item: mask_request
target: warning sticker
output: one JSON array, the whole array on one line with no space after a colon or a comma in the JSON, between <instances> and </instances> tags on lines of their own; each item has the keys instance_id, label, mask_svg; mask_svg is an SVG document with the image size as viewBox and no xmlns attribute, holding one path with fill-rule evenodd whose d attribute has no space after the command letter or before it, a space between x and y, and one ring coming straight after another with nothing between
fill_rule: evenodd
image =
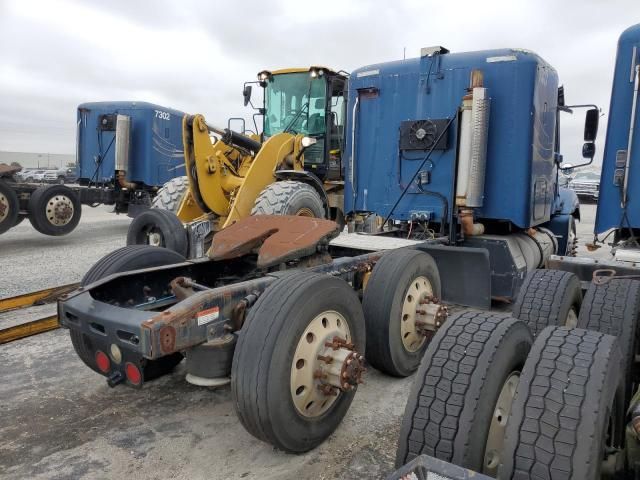
<instances>
[{"instance_id":1,"label":"warning sticker","mask_svg":"<svg viewBox=\"0 0 640 480\"><path fill-rule=\"evenodd\" d=\"M196 314L197 320L198 325L201 326L211 322L215 320L219 317L219 307L216 306L199 312Z\"/></svg>"}]
</instances>

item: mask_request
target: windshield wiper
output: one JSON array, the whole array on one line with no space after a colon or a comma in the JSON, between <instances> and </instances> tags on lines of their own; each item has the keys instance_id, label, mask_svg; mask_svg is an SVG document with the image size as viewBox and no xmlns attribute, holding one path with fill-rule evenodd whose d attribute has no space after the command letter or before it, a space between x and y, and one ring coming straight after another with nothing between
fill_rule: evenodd
<instances>
[{"instance_id":1,"label":"windshield wiper","mask_svg":"<svg viewBox=\"0 0 640 480\"><path fill-rule=\"evenodd\" d=\"M285 129L284 128L283 133L287 133L291 129L291 131L297 134L298 132L295 131L291 128L295 123L299 118L300 116L305 110L309 105L309 101L307 101L296 115L289 123Z\"/></svg>"}]
</instances>

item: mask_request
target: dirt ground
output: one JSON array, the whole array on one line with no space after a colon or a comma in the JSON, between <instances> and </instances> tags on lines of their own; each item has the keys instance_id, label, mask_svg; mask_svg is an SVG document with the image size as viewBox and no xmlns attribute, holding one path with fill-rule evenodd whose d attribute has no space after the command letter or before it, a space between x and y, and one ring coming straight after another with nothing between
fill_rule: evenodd
<instances>
[{"instance_id":1,"label":"dirt ground","mask_svg":"<svg viewBox=\"0 0 640 480\"><path fill-rule=\"evenodd\" d=\"M367 373L365 384L359 388L352 406L340 427L322 446L304 455L285 454L255 439L245 431L234 414L228 386L217 390L193 386L184 381L184 365L170 375L145 385L141 391L123 387L110 389L103 378L85 367L74 353L66 330L59 330L0 346L0 469L5 479L74 479L133 478L137 480L175 478L258 479L354 479L383 478L392 470L400 421L412 379L391 378L371 369ZM86 269L101 256L123 244L128 220L101 210L87 210L77 232L61 239L41 236L26 222L0 238L0 268L4 277L0 286L1 297L79 280ZM595 205L585 205L578 231L581 243L580 254L585 252L584 243L591 240ZM604 247L596 253L604 258L608 253Z\"/></svg>"}]
</instances>

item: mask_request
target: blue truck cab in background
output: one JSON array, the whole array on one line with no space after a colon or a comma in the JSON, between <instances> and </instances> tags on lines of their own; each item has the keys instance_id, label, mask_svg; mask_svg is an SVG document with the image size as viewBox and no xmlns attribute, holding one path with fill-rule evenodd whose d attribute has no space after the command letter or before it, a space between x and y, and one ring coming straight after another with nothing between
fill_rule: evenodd
<instances>
[{"instance_id":1,"label":"blue truck cab in background","mask_svg":"<svg viewBox=\"0 0 640 480\"><path fill-rule=\"evenodd\" d=\"M601 234L613 229L614 235L613 244L625 246L632 237L640 236L640 122L638 108L638 93L640 78L640 25L635 25L624 31L619 38L615 67L601 177L595 229L595 235ZM615 251L617 257L630 253L626 247ZM640 254L628 258L640 262Z\"/></svg>"},{"instance_id":2,"label":"blue truck cab in background","mask_svg":"<svg viewBox=\"0 0 640 480\"><path fill-rule=\"evenodd\" d=\"M114 203L116 212L134 216L140 209L147 208L155 191L173 177L184 175L184 165L182 131L183 112L144 102L123 102L94 102L81 104L77 111L77 172L79 185L105 188L113 195L105 195L104 203ZM126 129L118 128L118 121L128 124Z\"/></svg>"},{"instance_id":3,"label":"blue truck cab in background","mask_svg":"<svg viewBox=\"0 0 640 480\"><path fill-rule=\"evenodd\" d=\"M355 134L347 137L347 152L353 152L353 181L348 181L345 190L345 212L370 210L387 214L425 156L426 149L403 148L403 128L410 128L428 120L438 129L455 116L468 87L472 70L481 69L491 100L488 130L486 169L483 206L476 211L479 219L509 221L523 229L550 221L557 192L554 145L558 91L558 76L555 70L536 54L527 51L505 49L468 53L445 53L369 66L352 72L349 88L349 108L354 111L346 130ZM442 221L446 203L450 211L455 203L456 165L458 153L459 122L454 121L441 144L434 152L425 169L430 181L422 188L447 198L445 203L439 196L422 194L416 184L412 186L392 215L393 219L410 220L411 212L430 212L432 221Z\"/></svg>"},{"instance_id":4,"label":"blue truck cab in background","mask_svg":"<svg viewBox=\"0 0 640 480\"><path fill-rule=\"evenodd\" d=\"M443 281L443 285L461 285L470 271L486 272L473 280L475 284L488 284L487 279L491 277L490 291L484 293L486 307L490 298L510 301L514 299L527 272L542 267L551 254L570 255L575 253L575 222L579 217L579 203L574 192L558 185L558 175L562 157L559 151L559 117L565 101L556 70L535 53L520 49L504 49L450 54L444 47L423 48L420 57L372 65L355 70L349 78L348 119L346 126L345 209L351 229L436 241L442 246L430 253L438 260L440 272L459 272L456 277ZM489 267L471 260L486 251ZM456 303L481 305L454 297ZM469 268L457 264L463 256Z\"/></svg>"}]
</instances>

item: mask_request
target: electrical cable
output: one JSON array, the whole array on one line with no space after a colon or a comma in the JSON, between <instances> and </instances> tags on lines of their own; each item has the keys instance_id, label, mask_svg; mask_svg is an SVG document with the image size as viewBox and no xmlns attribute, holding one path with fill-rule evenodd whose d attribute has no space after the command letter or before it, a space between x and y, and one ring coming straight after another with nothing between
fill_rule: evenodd
<instances>
[{"instance_id":1,"label":"electrical cable","mask_svg":"<svg viewBox=\"0 0 640 480\"><path fill-rule=\"evenodd\" d=\"M433 144L422 161L419 167L415 172L405 188L403 190L395 203L383 221L382 225L386 225L390 217L393 213L408 190L415 180L420 171L421 171L440 141L447 132L458 115L458 110L456 109L455 113L450 119L445 127ZM446 199L444 196L435 192L424 191L423 193L428 194L438 195ZM443 221L441 225L441 230L443 230Z\"/></svg>"}]
</instances>

